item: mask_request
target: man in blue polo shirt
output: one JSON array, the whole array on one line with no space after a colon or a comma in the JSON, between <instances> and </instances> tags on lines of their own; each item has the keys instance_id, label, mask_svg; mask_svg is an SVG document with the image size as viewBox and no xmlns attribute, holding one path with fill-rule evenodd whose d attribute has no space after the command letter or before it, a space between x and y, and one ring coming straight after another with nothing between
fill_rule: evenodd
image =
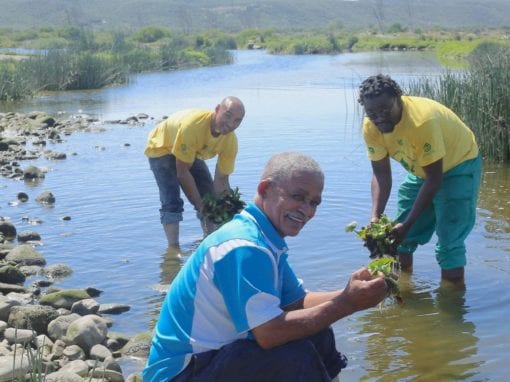
<instances>
[{"instance_id":1,"label":"man in blue polo shirt","mask_svg":"<svg viewBox=\"0 0 510 382\"><path fill-rule=\"evenodd\" d=\"M273 156L267 164L258 185L254 201L231 221L207 237L188 260L171 285L160 312L147 364L143 372L143 381L279 381L331 381L346 365L347 359L336 350L334 335L330 327L332 323L357 311L375 306L386 296L387 286L382 278L371 279L369 272L364 268L354 272L345 288L328 292L311 292L306 290L287 262L287 246L284 240L285 236L296 236L308 221L313 217L320 202L324 184L324 175L316 161L300 153L286 152Z\"/></svg>"}]
</instances>

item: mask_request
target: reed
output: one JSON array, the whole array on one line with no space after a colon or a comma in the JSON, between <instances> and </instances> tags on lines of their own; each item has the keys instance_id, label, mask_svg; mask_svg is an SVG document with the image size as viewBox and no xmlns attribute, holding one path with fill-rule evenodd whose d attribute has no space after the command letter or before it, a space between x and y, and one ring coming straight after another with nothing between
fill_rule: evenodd
<instances>
[{"instance_id":1,"label":"reed","mask_svg":"<svg viewBox=\"0 0 510 382\"><path fill-rule=\"evenodd\" d=\"M510 48L499 44L489 43L482 43L468 57L469 67L462 72L448 71L436 78L426 78L415 81L409 84L407 89L409 94L428 97L436 100L448 106L458 114L474 132L477 138L481 153L487 159L494 162L510 162L510 91L508 87L510 80Z\"/></svg>"}]
</instances>

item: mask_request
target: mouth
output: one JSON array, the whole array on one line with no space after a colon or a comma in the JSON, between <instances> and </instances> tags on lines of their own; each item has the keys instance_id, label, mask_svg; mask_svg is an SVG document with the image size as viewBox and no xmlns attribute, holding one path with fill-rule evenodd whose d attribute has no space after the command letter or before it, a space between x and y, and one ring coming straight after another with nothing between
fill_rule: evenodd
<instances>
[{"instance_id":1,"label":"mouth","mask_svg":"<svg viewBox=\"0 0 510 382\"><path fill-rule=\"evenodd\" d=\"M306 223L307 219L301 214L295 214L287 213L286 216L288 219L296 223L303 225Z\"/></svg>"}]
</instances>

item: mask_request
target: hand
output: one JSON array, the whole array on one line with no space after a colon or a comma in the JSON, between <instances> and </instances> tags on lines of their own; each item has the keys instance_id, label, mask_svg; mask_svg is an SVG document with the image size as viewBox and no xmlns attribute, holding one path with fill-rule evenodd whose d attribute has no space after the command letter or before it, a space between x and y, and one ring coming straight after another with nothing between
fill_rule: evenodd
<instances>
[{"instance_id":1,"label":"hand","mask_svg":"<svg viewBox=\"0 0 510 382\"><path fill-rule=\"evenodd\" d=\"M383 277L377 277L373 278L367 268L362 268L352 273L347 285L342 294L344 295L345 300L351 307L353 313L362 310L375 306L387 296L388 287Z\"/></svg>"},{"instance_id":2,"label":"hand","mask_svg":"<svg viewBox=\"0 0 510 382\"><path fill-rule=\"evenodd\" d=\"M201 224L204 235L204 237L211 233L215 231L218 227L215 223L208 219L204 217L202 217L200 221L201 221Z\"/></svg>"},{"instance_id":3,"label":"hand","mask_svg":"<svg viewBox=\"0 0 510 382\"><path fill-rule=\"evenodd\" d=\"M397 245L401 243L405 238L407 235L409 228L405 225L402 223L398 223L392 228L391 233L392 237L395 239L394 244Z\"/></svg>"}]
</instances>

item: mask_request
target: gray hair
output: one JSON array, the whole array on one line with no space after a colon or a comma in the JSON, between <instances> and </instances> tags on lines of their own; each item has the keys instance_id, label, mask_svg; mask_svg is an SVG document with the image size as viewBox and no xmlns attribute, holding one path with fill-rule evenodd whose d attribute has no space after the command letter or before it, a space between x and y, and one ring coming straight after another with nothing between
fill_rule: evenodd
<instances>
[{"instance_id":1,"label":"gray hair","mask_svg":"<svg viewBox=\"0 0 510 382\"><path fill-rule=\"evenodd\" d=\"M260 180L269 179L277 183L285 182L293 177L298 172L306 172L315 174L319 176L324 180L324 174L318 162L306 155L298 152L282 152L272 156L267 163Z\"/></svg>"}]
</instances>

